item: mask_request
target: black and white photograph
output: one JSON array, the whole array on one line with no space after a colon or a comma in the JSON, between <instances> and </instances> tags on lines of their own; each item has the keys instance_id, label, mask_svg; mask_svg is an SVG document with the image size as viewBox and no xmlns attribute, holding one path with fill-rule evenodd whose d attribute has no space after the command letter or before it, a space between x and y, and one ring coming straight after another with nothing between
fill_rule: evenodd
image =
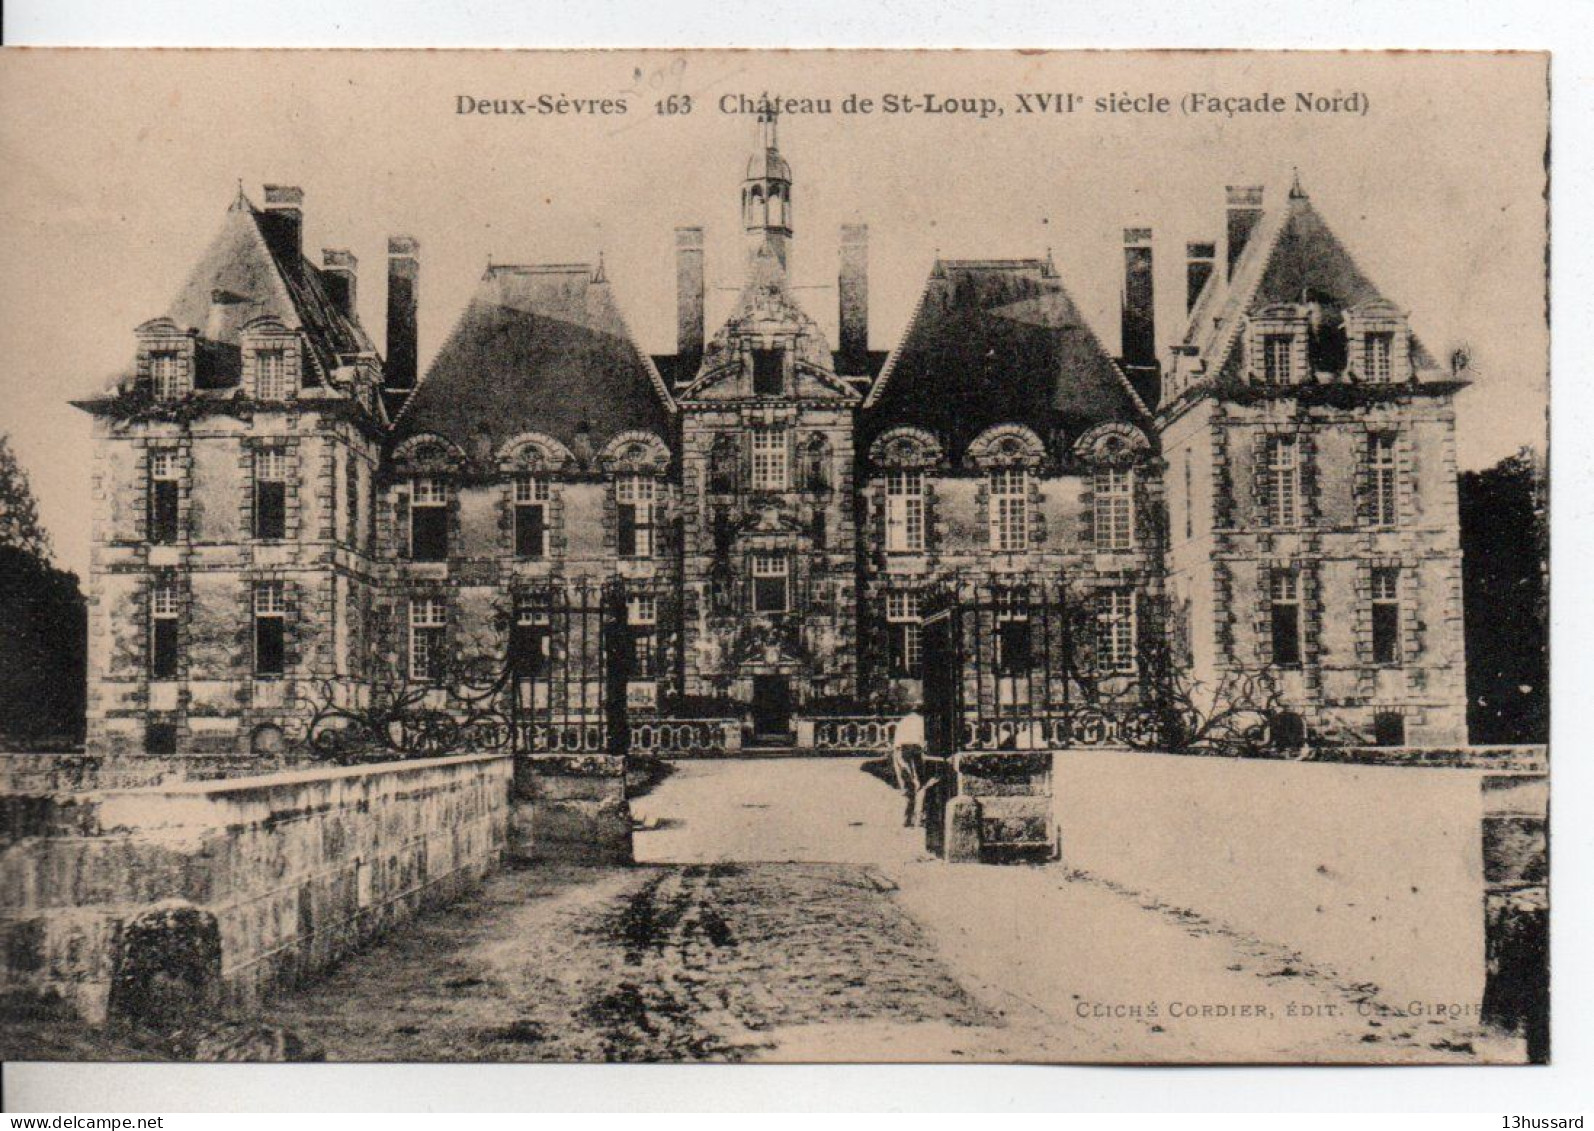
<instances>
[{"instance_id":1,"label":"black and white photograph","mask_svg":"<svg viewBox=\"0 0 1594 1131\"><path fill-rule=\"evenodd\" d=\"M1548 54L1527 52L31 51L0 54L0 1040L5 1061L1470 1065L1550 1063Z\"/></svg>"}]
</instances>

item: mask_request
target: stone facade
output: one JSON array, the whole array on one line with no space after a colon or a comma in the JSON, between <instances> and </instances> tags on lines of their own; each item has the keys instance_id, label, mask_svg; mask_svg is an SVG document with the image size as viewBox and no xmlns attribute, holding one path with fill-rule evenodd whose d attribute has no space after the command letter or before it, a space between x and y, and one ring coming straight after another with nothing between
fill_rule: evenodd
<instances>
[{"instance_id":1,"label":"stone facade","mask_svg":"<svg viewBox=\"0 0 1594 1131\"><path fill-rule=\"evenodd\" d=\"M1109 356L1047 259L936 261L903 338L887 353L868 349L867 228L849 223L841 236L836 349L794 296L787 265L795 237L792 173L767 122L741 189L746 283L729 319L706 337L702 229L676 231L677 352L650 357L635 346L600 263L488 267L476 295L423 377L413 371L420 246L408 236L390 240L389 338L401 348L383 364L357 322L354 256L330 250L319 269L302 257L298 190L269 186L263 211L242 198L168 314L138 329L136 362L106 396L82 404L96 416L89 740L92 751L265 761L280 757L313 704L359 704L390 686L507 669L555 749L596 752L587 723L605 712L603 671L618 673L633 722L694 719L717 734L741 719L746 740L795 741L814 716L898 714L922 695L919 621L925 601L951 583L997 590L1063 582L1092 611L1087 652L1105 688L1133 688L1146 650L1163 642L1197 685L1216 686L1227 671L1266 671L1303 728L1326 737L1422 746L1465 741L1453 397L1459 377L1437 368L1396 309L1361 274L1297 186L1275 214L1254 188L1232 192L1228 248L1195 244L1189 326L1165 367L1152 356L1151 230L1126 229L1125 357ZM606 601L592 636L554 611Z\"/></svg>"}]
</instances>

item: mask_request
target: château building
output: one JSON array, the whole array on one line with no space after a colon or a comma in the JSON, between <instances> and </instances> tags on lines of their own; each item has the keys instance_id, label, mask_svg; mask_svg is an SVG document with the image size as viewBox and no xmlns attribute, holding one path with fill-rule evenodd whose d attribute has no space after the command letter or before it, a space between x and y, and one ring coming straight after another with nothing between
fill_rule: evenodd
<instances>
[{"instance_id":1,"label":"ch\u00e2teau building","mask_svg":"<svg viewBox=\"0 0 1594 1131\"><path fill-rule=\"evenodd\" d=\"M924 617L951 600L977 609L972 708L1014 718L1051 711L1077 690L1131 698L1153 651L1204 687L1235 671L1264 672L1280 696L1279 732L1418 746L1466 740L1453 398L1461 383L1414 338L1404 314L1361 272L1297 183L1276 203L1256 187L1231 188L1221 240L1188 245L1188 326L1168 358L1157 357L1149 229L1125 229L1121 346L1115 357L1087 323L1053 259L936 259L903 334L886 350L871 348L866 227L842 228L836 342L800 304L787 272L797 226L793 175L767 119L740 190L745 282L726 322L706 326L703 230L676 230L677 350L657 357L638 348L599 264L491 265L425 374L416 372L420 244L407 236L388 241L387 358L380 357L358 319L358 262L346 249L306 256L300 189L266 185L261 207L238 192L215 239L165 314L136 328L136 361L103 396L79 403L95 417L89 747L224 759L278 754L317 706L365 704L403 686L511 676L510 692L552 745L582 747L582 724L609 711L618 684L630 719L731 718L751 741L788 742L803 717L897 713L924 694ZM1033 628L1034 602L1065 592L1069 616Z\"/></svg>"}]
</instances>

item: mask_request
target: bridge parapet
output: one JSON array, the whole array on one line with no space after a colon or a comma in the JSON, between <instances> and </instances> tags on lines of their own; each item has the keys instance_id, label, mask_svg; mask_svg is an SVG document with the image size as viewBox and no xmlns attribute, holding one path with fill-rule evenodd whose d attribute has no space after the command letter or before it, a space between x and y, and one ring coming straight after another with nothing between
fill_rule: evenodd
<instances>
[{"instance_id":1,"label":"bridge parapet","mask_svg":"<svg viewBox=\"0 0 1594 1131\"><path fill-rule=\"evenodd\" d=\"M368 939L425 909L452 901L502 859L509 823L511 759L506 755L468 755L32 798L34 813L22 835L0 852L0 888L5 894L0 994L62 998L93 1023L120 1009L137 1016L157 987L116 983L115 972L145 968L123 952L150 922L214 931L216 962L208 974L184 976L187 1009L248 1008L267 992L324 970ZM167 1002L162 1011L181 1010L185 1002Z\"/></svg>"}]
</instances>

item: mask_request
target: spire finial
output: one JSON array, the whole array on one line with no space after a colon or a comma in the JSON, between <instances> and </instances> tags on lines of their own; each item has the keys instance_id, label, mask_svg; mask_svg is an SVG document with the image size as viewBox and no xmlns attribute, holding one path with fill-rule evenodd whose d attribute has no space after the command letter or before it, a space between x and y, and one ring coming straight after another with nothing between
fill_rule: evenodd
<instances>
[{"instance_id":1,"label":"spire finial","mask_svg":"<svg viewBox=\"0 0 1594 1131\"><path fill-rule=\"evenodd\" d=\"M1289 199L1307 199L1307 194L1302 186L1299 168L1298 166L1292 166L1292 184L1289 193Z\"/></svg>"},{"instance_id":2,"label":"spire finial","mask_svg":"<svg viewBox=\"0 0 1594 1131\"><path fill-rule=\"evenodd\" d=\"M243 180L240 176L237 180L237 193L234 201L231 206L231 210L242 211L248 207L248 202L243 185Z\"/></svg>"},{"instance_id":3,"label":"spire finial","mask_svg":"<svg viewBox=\"0 0 1594 1131\"><path fill-rule=\"evenodd\" d=\"M758 115L758 120L760 124L763 147L766 151L776 151L778 147L778 135L777 130L778 108L772 100L766 94L761 101L761 105Z\"/></svg>"}]
</instances>

